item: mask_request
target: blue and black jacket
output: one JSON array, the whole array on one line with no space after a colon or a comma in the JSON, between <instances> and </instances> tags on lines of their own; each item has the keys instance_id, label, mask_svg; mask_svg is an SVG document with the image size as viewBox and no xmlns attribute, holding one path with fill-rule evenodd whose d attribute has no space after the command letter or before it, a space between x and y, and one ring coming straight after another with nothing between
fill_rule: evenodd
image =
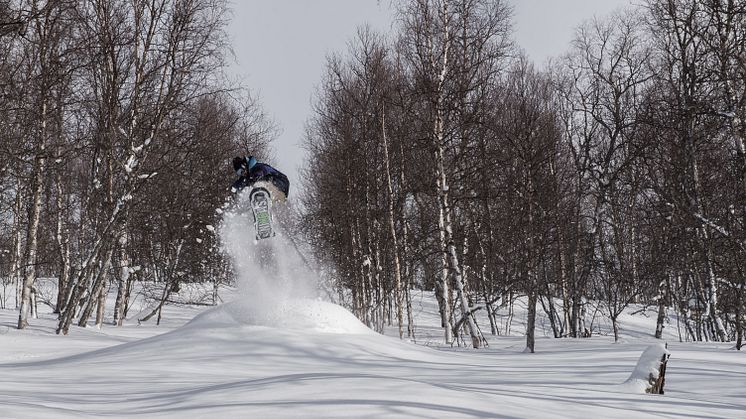
<instances>
[{"instance_id":1,"label":"blue and black jacket","mask_svg":"<svg viewBox=\"0 0 746 419\"><path fill-rule=\"evenodd\" d=\"M286 175L269 165L262 163L255 163L247 173L240 177L233 183L232 188L237 192L253 184L258 181L268 181L275 185L287 197L289 193L289 181Z\"/></svg>"}]
</instances>

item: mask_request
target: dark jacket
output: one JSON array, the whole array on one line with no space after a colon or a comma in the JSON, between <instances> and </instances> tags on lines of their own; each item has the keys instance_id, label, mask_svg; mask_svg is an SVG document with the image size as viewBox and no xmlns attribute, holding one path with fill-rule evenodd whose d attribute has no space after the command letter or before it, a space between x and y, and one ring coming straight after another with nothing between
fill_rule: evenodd
<instances>
[{"instance_id":1,"label":"dark jacket","mask_svg":"<svg viewBox=\"0 0 746 419\"><path fill-rule=\"evenodd\" d=\"M260 163L256 163L249 172L235 181L232 186L236 192L241 190L246 187L251 185L260 180L272 182L287 197L289 193L289 179L282 173L268 164Z\"/></svg>"}]
</instances>

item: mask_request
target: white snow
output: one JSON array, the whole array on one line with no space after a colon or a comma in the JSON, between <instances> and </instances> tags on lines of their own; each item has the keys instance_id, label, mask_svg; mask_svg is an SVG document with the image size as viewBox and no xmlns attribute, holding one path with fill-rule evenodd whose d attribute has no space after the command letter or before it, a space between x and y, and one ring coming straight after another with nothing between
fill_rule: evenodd
<instances>
[{"instance_id":1,"label":"white snow","mask_svg":"<svg viewBox=\"0 0 746 419\"><path fill-rule=\"evenodd\" d=\"M95 416L134 417L524 417L650 417L654 416L743 417L745 406L746 355L726 348L732 345L671 343L665 396L638 394L622 385L651 339L626 338L627 342L615 345L609 335L586 339L538 338L536 355L523 354L523 336L490 337L490 348L481 351L435 346L440 334L436 322L418 331L419 345L372 333L343 308L315 300L293 299L268 310L242 304L243 291L233 293L237 301L201 311L193 306L168 306L161 329L149 323L138 326L133 322L121 328L109 327L99 330L74 328L67 337L53 335L54 321L48 312L26 332L11 328L16 312L0 310L0 417L64 417ZM417 296L415 307L419 323L438 318L435 302L428 296ZM516 320L526 314L519 308Z\"/></svg>"},{"instance_id":2,"label":"white snow","mask_svg":"<svg viewBox=\"0 0 746 419\"><path fill-rule=\"evenodd\" d=\"M660 376L660 364L664 356L670 356L670 352L666 348L664 344L659 343L650 346L643 352L628 380L624 383L625 387L632 391L640 393L645 393L650 384L651 377L654 380Z\"/></svg>"},{"instance_id":3,"label":"white snow","mask_svg":"<svg viewBox=\"0 0 746 419\"><path fill-rule=\"evenodd\" d=\"M233 259L240 279L238 289L222 288L221 298L233 301L213 307L184 304L166 306L160 328L151 321L138 325L135 308L124 327L105 326L102 330L74 327L68 336L54 335L55 319L49 308L40 305L41 319L32 321L29 330L15 330L16 310L0 310L0 418L91 417L273 417L375 418L576 417L630 418L649 417L745 418L746 405L746 354L729 349L733 343L678 343L675 325L663 330L672 355L667 367L665 395L640 394L631 382L658 368L654 361L661 353L660 342L650 336L655 327L655 316L645 312L620 316L622 340L615 344L608 323L596 317L593 337L585 339L553 339L545 316L538 320L536 354L523 354L526 310L523 300L517 300L510 336L488 336L489 347L483 350L442 346L437 305L431 292L413 294L417 343L398 340L395 325L384 336L371 332L346 309L318 298L313 274L290 249L281 234L267 243L253 244L248 214L226 214L225 224L218 229ZM507 329L507 310L499 312L500 330ZM137 306L146 313L148 302L135 295ZM489 332L487 319L478 318L482 331ZM279 263L267 263L261 255L278 257ZM179 295L194 298L186 284Z\"/></svg>"}]
</instances>

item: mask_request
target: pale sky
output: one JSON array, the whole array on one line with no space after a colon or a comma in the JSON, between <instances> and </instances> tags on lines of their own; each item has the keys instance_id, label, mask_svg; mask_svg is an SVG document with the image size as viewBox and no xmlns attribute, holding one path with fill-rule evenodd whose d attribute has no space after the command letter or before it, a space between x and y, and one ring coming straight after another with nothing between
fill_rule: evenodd
<instances>
[{"instance_id":1,"label":"pale sky","mask_svg":"<svg viewBox=\"0 0 746 419\"><path fill-rule=\"evenodd\" d=\"M277 168L289 176L291 183L298 185L298 170L304 161L304 152L301 147L305 123L311 115L312 96L321 79L328 53L346 51L347 44L355 35L357 27L366 23L380 32L391 32L394 15L390 0L232 0L233 18L230 28L236 60L232 70L259 98L260 103L282 131L274 144L274 154ZM606 15L618 8L629 4L632 0L510 0L514 7L514 25L516 41L538 65L543 64L548 58L560 55L567 50L575 28L585 20Z\"/></svg>"}]
</instances>

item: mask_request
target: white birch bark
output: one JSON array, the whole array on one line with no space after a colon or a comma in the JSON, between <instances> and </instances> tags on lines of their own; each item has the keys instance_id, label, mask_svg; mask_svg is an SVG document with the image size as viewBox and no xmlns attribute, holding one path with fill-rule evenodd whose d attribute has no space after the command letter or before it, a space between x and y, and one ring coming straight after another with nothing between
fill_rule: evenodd
<instances>
[{"instance_id":1,"label":"white birch bark","mask_svg":"<svg viewBox=\"0 0 746 419\"><path fill-rule=\"evenodd\" d=\"M117 296L115 301L114 316L114 320L113 321L116 326L122 326L124 319L124 312L126 295L128 287L129 279L131 272L130 270L129 255L127 251L127 245L128 241L127 237L126 228L122 228L119 241L119 259L120 265L119 270L120 272L117 279Z\"/></svg>"},{"instance_id":2,"label":"white birch bark","mask_svg":"<svg viewBox=\"0 0 746 419\"><path fill-rule=\"evenodd\" d=\"M433 128L433 134L436 170L435 184L438 201L438 218L439 244L441 252L441 271L440 300L443 305L441 312L443 324L445 328L445 344L453 343L453 334L450 326L452 317L450 299L448 240L446 228L450 225L448 210L446 176L444 172L444 157L443 146L445 138L444 127L444 112L445 81L448 73L450 44L449 25L447 3L443 1L441 15L444 33L443 42L443 49L441 62L436 62L434 47L434 41L431 36L428 40L430 67L433 72L437 72L436 98L435 105L435 118Z\"/></svg>"},{"instance_id":3,"label":"white birch bark","mask_svg":"<svg viewBox=\"0 0 746 419\"><path fill-rule=\"evenodd\" d=\"M388 199L389 230L392 238L392 243L394 258L394 278L395 282L394 286L398 325L399 338L403 339L403 304L404 306L402 287L401 262L400 262L398 238L395 226L394 202L394 197L389 154L388 149L388 140L386 135L385 118L385 107L383 107L381 121L384 157L384 161L386 176Z\"/></svg>"},{"instance_id":4,"label":"white birch bark","mask_svg":"<svg viewBox=\"0 0 746 419\"><path fill-rule=\"evenodd\" d=\"M658 309L658 313L656 323L655 339L656 338L661 340L662 336L663 330L665 326L664 322L667 315L667 309L664 298L661 294L658 304L659 305Z\"/></svg>"},{"instance_id":5,"label":"white birch bark","mask_svg":"<svg viewBox=\"0 0 746 419\"><path fill-rule=\"evenodd\" d=\"M23 207L23 203L20 177L17 178L16 193L16 197L14 207L14 228L13 259L11 265L11 272L16 290L15 295L15 307L17 310L20 306L20 298L22 294L21 260L22 254L22 241L21 214Z\"/></svg>"},{"instance_id":6,"label":"white birch bark","mask_svg":"<svg viewBox=\"0 0 746 419\"><path fill-rule=\"evenodd\" d=\"M65 223L64 198L64 191L62 185L62 177L61 170L55 170L57 220L56 227L56 241L60 259L60 270L58 280L58 293L55 312L59 313L64 308L65 292L68 287L68 282L70 281L71 265L71 259L69 241L69 233Z\"/></svg>"},{"instance_id":7,"label":"white birch bark","mask_svg":"<svg viewBox=\"0 0 746 419\"><path fill-rule=\"evenodd\" d=\"M509 337L511 330L512 322L514 315L514 296L511 290L508 297L508 314L506 319L505 328L505 335Z\"/></svg>"},{"instance_id":8,"label":"white birch bark","mask_svg":"<svg viewBox=\"0 0 746 419\"><path fill-rule=\"evenodd\" d=\"M168 2L158 2L151 5L138 3L132 15L136 34L132 39L135 43L123 47L130 55L133 61L132 92L130 96L127 119L122 128L112 119L105 128L107 134L119 136L123 131L128 153L124 167L125 175L124 185L111 199L112 207L107 209L108 220L104 221L76 279L77 286L83 285L83 278L97 276L91 272L101 260L103 249L113 247L111 242L116 239L120 224L127 219L127 210L141 183L147 181L148 176L140 177L139 171L152 145L153 140L157 139L166 116L176 107L175 100L184 87L184 75L199 66L203 56L197 53L201 50L196 47L185 52L182 48L188 47L188 36L194 28L195 10L190 2L180 5ZM113 62L109 57L100 70L107 77L120 70L118 62ZM72 319L72 313L65 313L58 326L58 333L67 333ZM149 111L148 124L144 126L138 122L144 111L143 101L147 98ZM166 7L173 7L172 14L187 13L179 16L180 22L170 22ZM152 61L157 61L158 74L147 74L147 66L152 65ZM158 84L152 89L145 89L149 77L154 78ZM78 298L82 291L76 290L70 298ZM187 59L188 63L179 65L179 58ZM119 93L120 86L107 86ZM142 140L141 144L135 145L135 138ZM164 45L157 44L159 35ZM201 28L208 32L213 29ZM108 255L106 264L111 262Z\"/></svg>"},{"instance_id":9,"label":"white birch bark","mask_svg":"<svg viewBox=\"0 0 746 419\"><path fill-rule=\"evenodd\" d=\"M404 273L405 282L404 287L406 300L407 320L407 333L408 337L414 337L414 321L411 296L411 276L409 270L409 264L404 263ZM402 227L402 255L409 255L409 222L406 216L406 199L402 199L402 210L401 212L404 216ZM400 165L400 178L402 190L407 190L405 178L404 163L404 155L403 146L400 142L400 153L402 157Z\"/></svg>"},{"instance_id":10,"label":"white birch bark","mask_svg":"<svg viewBox=\"0 0 746 419\"><path fill-rule=\"evenodd\" d=\"M472 341L473 348L481 348L481 341L473 317L470 313L470 309L464 286L463 275L453 237L451 210L448 197L448 184L445 172L444 155L442 144L443 136L443 127L441 112L436 119L436 133L439 140L436 149L436 160L438 176L439 220L439 232L441 248L447 260L443 267L443 289L447 290L449 269L454 275L454 282L462 311L467 318L466 322ZM443 296L448 301L448 294ZM452 337L447 332L446 337Z\"/></svg>"},{"instance_id":11,"label":"white birch bark","mask_svg":"<svg viewBox=\"0 0 746 419\"><path fill-rule=\"evenodd\" d=\"M102 329L104 321L104 317L106 300L108 294L109 286L108 280L105 280L96 299L97 303L96 317L95 324L97 329Z\"/></svg>"},{"instance_id":12,"label":"white birch bark","mask_svg":"<svg viewBox=\"0 0 746 419\"><path fill-rule=\"evenodd\" d=\"M38 240L38 234L41 211L41 200L44 187L44 172L46 165L46 157L45 159L46 145L47 104L45 100L42 104L41 115L41 127L38 141L37 154L35 160L32 184L32 200L29 215L29 221L26 240L26 249L24 259L24 277L20 308L17 329L25 329L28 325L28 318L31 301L31 289L36 278L36 271Z\"/></svg>"},{"instance_id":13,"label":"white birch bark","mask_svg":"<svg viewBox=\"0 0 746 419\"><path fill-rule=\"evenodd\" d=\"M706 225L701 225L697 230L700 237L700 244L704 250L705 256L706 277L707 279L706 284L705 315L713 321L719 341L727 341L727 333L725 329L723 321L718 312L718 296L717 279L713 267L713 258L711 246L709 245L710 237L710 233ZM697 160L696 150L693 141L693 137L690 132L689 136L691 156L690 155L693 184L693 197L694 203L697 213L705 215L701 200L701 185Z\"/></svg>"},{"instance_id":14,"label":"white birch bark","mask_svg":"<svg viewBox=\"0 0 746 419\"><path fill-rule=\"evenodd\" d=\"M104 258L98 269L95 279L92 285L92 289L88 294L84 309L78 321L78 326L82 327L86 327L89 319L93 312L93 308L99 303L100 294L104 289L108 289L108 273L111 263L113 252L113 248L108 249Z\"/></svg>"},{"instance_id":15,"label":"white birch bark","mask_svg":"<svg viewBox=\"0 0 746 419\"><path fill-rule=\"evenodd\" d=\"M534 253L536 244L534 239L533 196L532 192L533 188L532 175L529 170L526 177L527 183L525 196L528 201L528 231L529 235L526 256L526 290L528 299L526 333L526 352L535 353L535 328L537 295L537 282L535 277L534 262Z\"/></svg>"}]
</instances>

